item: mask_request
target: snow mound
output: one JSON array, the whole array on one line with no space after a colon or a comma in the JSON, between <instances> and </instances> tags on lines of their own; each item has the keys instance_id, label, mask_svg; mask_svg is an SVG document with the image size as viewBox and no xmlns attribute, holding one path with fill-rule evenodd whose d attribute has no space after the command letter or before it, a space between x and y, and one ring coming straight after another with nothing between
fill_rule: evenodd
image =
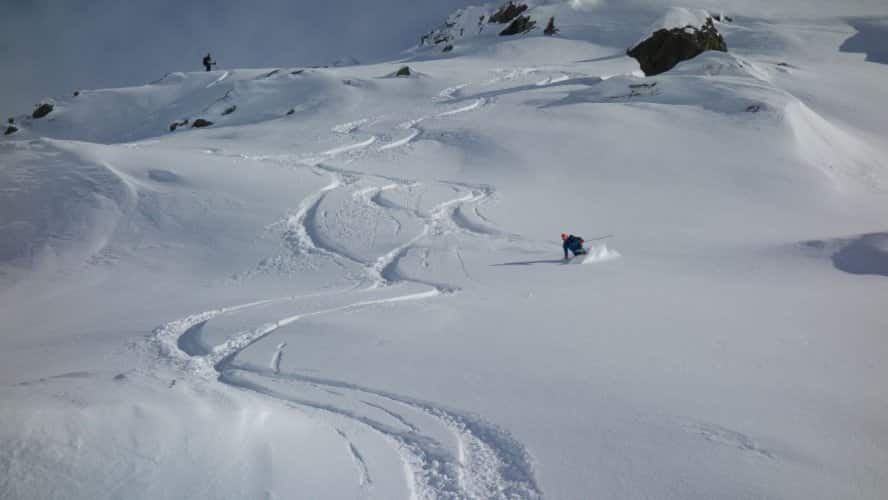
<instances>
[{"instance_id":1,"label":"snow mound","mask_svg":"<svg viewBox=\"0 0 888 500\"><path fill-rule=\"evenodd\" d=\"M883 191L886 186L886 169L881 160L884 156L840 126L831 122L797 99L793 99L786 107L785 117L795 137L798 153L808 164L819 166L827 175L839 181L853 180L874 191Z\"/></svg>"},{"instance_id":2,"label":"snow mound","mask_svg":"<svg viewBox=\"0 0 888 500\"><path fill-rule=\"evenodd\" d=\"M93 162L55 146L51 141L36 141L28 146L8 145L4 153L11 162L0 171L0 184L6 187L0 195L0 269L59 269L70 263L94 256L106 246L121 217L134 204L136 194L129 182L108 164Z\"/></svg>"},{"instance_id":3,"label":"snow mound","mask_svg":"<svg viewBox=\"0 0 888 500\"><path fill-rule=\"evenodd\" d=\"M669 30L675 28L691 27L698 28L704 25L711 16L706 10L700 9L692 9L674 6L667 9L665 13L649 25L648 31L633 45L637 45L646 39L653 33L662 29Z\"/></svg>"},{"instance_id":4,"label":"snow mound","mask_svg":"<svg viewBox=\"0 0 888 500\"><path fill-rule=\"evenodd\" d=\"M670 75L688 75L713 77L717 76L747 78L753 78L765 82L772 81L773 71L769 72L764 66L730 52L707 51L689 60L683 61L670 71Z\"/></svg>"},{"instance_id":5,"label":"snow mound","mask_svg":"<svg viewBox=\"0 0 888 500\"><path fill-rule=\"evenodd\" d=\"M49 120L19 120L26 127L16 136L45 137L104 143L124 143L171 134L171 124L189 120L187 124L179 126L174 133L178 134L191 132L191 123L200 118L213 122L212 128L254 124L281 119L291 109L303 115L315 113L320 104L326 102L325 110L330 111L349 104L352 87L346 86L338 75L350 67L311 69L244 69L227 71L172 73L151 84L133 87L84 91L77 97L60 98Z\"/></svg>"}]
</instances>

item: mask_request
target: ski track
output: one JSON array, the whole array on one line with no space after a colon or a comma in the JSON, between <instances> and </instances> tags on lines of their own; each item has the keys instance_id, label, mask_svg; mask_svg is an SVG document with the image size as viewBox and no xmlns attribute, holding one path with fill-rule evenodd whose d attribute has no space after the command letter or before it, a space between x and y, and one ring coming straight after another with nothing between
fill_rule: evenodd
<instances>
[{"instance_id":1,"label":"ski track","mask_svg":"<svg viewBox=\"0 0 888 500\"><path fill-rule=\"evenodd\" d=\"M472 103L463 107L458 108L440 113L435 116L440 117L438 118L451 116L471 111L479 108L487 104L487 98L479 98Z\"/></svg>"},{"instance_id":2,"label":"ski track","mask_svg":"<svg viewBox=\"0 0 888 500\"><path fill-rule=\"evenodd\" d=\"M277 347L272 359L270 365L274 373L276 374L280 373L280 367L283 357L283 351L287 344L285 343L280 343Z\"/></svg>"},{"instance_id":3,"label":"ski track","mask_svg":"<svg viewBox=\"0 0 888 500\"><path fill-rule=\"evenodd\" d=\"M327 259L347 270L361 271L354 288L338 292L271 299L199 312L156 328L151 338L162 362L200 379L215 380L230 387L251 391L277 400L350 421L375 432L395 447L409 473L408 486L414 499L542 499L528 451L504 430L478 416L454 410L427 401L342 381L283 372L281 367L285 343L279 343L266 368L244 367L235 364L238 354L282 328L308 318L424 300L459 292L458 286L406 277L400 270L400 261L414 249L422 251L422 265L428 268L430 248L423 243L455 236L474 238L509 238L479 212L478 206L493 199L495 191L491 186L439 181L430 184L408 179L372 174L333 166L325 162L343 155L364 154L379 138L374 134L364 141L335 148L292 164L292 156L238 156L308 169L329 177L329 183L303 199L279 226L283 227L282 242L289 255L283 257L297 261L312 257ZM347 190L348 198L394 221L399 236L403 226L393 212L414 219L423 229L372 259L360 258L357 253L324 244L324 227L316 222L323 205L337 190ZM274 303L294 302L322 295L333 298L345 297L347 293L381 293L402 285L425 286L427 290L349 302L268 321L248 330L235 333L219 344L208 348L200 337L204 326L215 318ZM358 483L363 489L372 485L371 469L360 450L342 429L335 427L359 471ZM409 144L423 132L418 126L428 116L402 123L399 128L411 131L407 136L375 149L382 152ZM447 186L454 194L424 211L419 208L426 188ZM388 201L382 195L387 192L401 192L413 197L413 208ZM487 104L487 99L477 99L473 104L434 115L438 118L469 112ZM367 120L360 120L334 127L335 133L353 133ZM434 436L452 435L456 450L450 450ZM448 251L455 252L465 276L470 277L457 245ZM210 86L224 80L226 73ZM287 390L273 388L282 384Z\"/></svg>"},{"instance_id":4,"label":"ski track","mask_svg":"<svg viewBox=\"0 0 888 500\"><path fill-rule=\"evenodd\" d=\"M207 89L211 88L225 80L229 75L230 73L226 70L221 76L206 86Z\"/></svg>"},{"instance_id":5,"label":"ski track","mask_svg":"<svg viewBox=\"0 0 888 500\"><path fill-rule=\"evenodd\" d=\"M384 151L404 146L414 141L417 137L421 135L422 131L421 129L414 125L410 127L411 131L407 136L403 138L384 145L378 148L378 151Z\"/></svg>"},{"instance_id":6,"label":"ski track","mask_svg":"<svg viewBox=\"0 0 888 500\"><path fill-rule=\"evenodd\" d=\"M455 86L446 88L439 92L437 99L440 100L451 100L458 96L462 91L462 90L470 85L468 83L464 83Z\"/></svg>"},{"instance_id":7,"label":"ski track","mask_svg":"<svg viewBox=\"0 0 888 500\"><path fill-rule=\"evenodd\" d=\"M372 136L366 140L361 142L340 147L331 149L321 153L321 157L333 157L345 153L357 150L363 149L371 145L377 141L377 136Z\"/></svg>"},{"instance_id":8,"label":"ski track","mask_svg":"<svg viewBox=\"0 0 888 500\"><path fill-rule=\"evenodd\" d=\"M359 483L363 488L373 483L366 462L364 458L358 449L343 430L337 428L336 431L348 444L348 450L354 462L359 470Z\"/></svg>"},{"instance_id":9,"label":"ski track","mask_svg":"<svg viewBox=\"0 0 888 500\"><path fill-rule=\"evenodd\" d=\"M349 134L355 132L371 120L367 118L363 118L358 120L334 126L330 131L340 134Z\"/></svg>"}]
</instances>

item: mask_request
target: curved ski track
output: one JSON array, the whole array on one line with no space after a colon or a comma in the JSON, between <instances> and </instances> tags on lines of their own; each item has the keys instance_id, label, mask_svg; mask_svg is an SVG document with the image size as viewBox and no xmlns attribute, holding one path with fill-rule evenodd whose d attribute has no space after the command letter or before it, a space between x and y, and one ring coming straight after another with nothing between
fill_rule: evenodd
<instances>
[{"instance_id":1,"label":"curved ski track","mask_svg":"<svg viewBox=\"0 0 888 500\"><path fill-rule=\"evenodd\" d=\"M271 299L197 313L156 328L151 338L163 362L171 363L179 372L250 391L363 427L392 444L409 471L407 479L411 497L419 499L542 499L528 451L506 431L480 417L418 399L343 381L281 372L283 344L279 344L267 369L238 365L237 355L281 328L306 318L427 299L460 291L458 286L406 277L398 268L402 258L425 242L456 236L475 238L510 237L494 228L477 208L494 197L495 190L490 186L440 181L430 184L412 180L371 174L332 166L325 162L340 155L363 155L378 139L374 135L360 142L326 151L309 161L301 161L295 165L329 177L329 183L301 201L295 210L276 226L284 228L280 239L288 255L280 257L296 261L311 258L327 259L355 273L355 288L339 292ZM423 227L418 233L370 259L323 242L323 227L316 222L322 207L334 193L347 195L341 199L360 203L363 209L393 221L399 236L402 225L398 217L405 217ZM266 305L293 303L320 296L330 299L346 299L341 304L279 318L229 336L224 342L206 349L198 348L203 327L215 318ZM418 200L412 208L386 199L385 193L412 193L433 188L449 190L454 195L423 211ZM344 430L331 423L344 441L360 475L356 480L369 496L375 470ZM417 124L425 118L409 123L410 135L374 150L383 151L407 144L422 133ZM487 103L478 101L470 105L437 115L438 118L473 110ZM412 289L407 293L391 295L399 286ZM288 163L284 160L264 157L251 159ZM440 436L451 436L450 447L440 441ZM351 295L385 295L357 300ZM466 271L457 247L461 267Z\"/></svg>"}]
</instances>

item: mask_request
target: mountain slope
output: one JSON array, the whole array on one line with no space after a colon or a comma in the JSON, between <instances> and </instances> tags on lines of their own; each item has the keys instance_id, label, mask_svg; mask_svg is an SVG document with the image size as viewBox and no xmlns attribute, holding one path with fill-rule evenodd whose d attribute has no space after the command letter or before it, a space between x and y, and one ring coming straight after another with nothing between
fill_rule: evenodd
<instances>
[{"instance_id":1,"label":"mountain slope","mask_svg":"<svg viewBox=\"0 0 888 500\"><path fill-rule=\"evenodd\" d=\"M0 399L2 486L8 498L174 498L587 498L877 498L885 488L887 406L881 386L886 352L884 215L888 206L884 100L879 98L888 67L838 49L855 31L842 18L766 19L753 10L730 12L734 22L719 24L730 52L707 52L657 77L645 78L624 51L654 27L686 20L696 9L551 3L527 9L539 28L525 35L501 38L491 26L469 36L467 27L500 6L472 8L451 18L452 50L428 43L392 63L322 68L268 68L173 74L141 87L89 91L58 101L45 119L17 119L22 130L0 140L2 195ZM561 231L585 236L591 255L562 262ZM549 38L539 32L551 15L562 32ZM213 124L192 129L198 117Z\"/></svg>"}]
</instances>

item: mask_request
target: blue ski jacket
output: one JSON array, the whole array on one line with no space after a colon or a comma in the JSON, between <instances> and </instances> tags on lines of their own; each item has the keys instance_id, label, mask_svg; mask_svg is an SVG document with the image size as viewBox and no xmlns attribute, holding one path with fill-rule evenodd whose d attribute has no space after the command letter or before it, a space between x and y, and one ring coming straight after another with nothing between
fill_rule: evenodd
<instances>
[{"instance_id":1,"label":"blue ski jacket","mask_svg":"<svg viewBox=\"0 0 888 500\"><path fill-rule=\"evenodd\" d=\"M580 237L572 235L569 235L563 242L564 257L567 258L569 250L575 254L582 249L582 247L584 240Z\"/></svg>"}]
</instances>

